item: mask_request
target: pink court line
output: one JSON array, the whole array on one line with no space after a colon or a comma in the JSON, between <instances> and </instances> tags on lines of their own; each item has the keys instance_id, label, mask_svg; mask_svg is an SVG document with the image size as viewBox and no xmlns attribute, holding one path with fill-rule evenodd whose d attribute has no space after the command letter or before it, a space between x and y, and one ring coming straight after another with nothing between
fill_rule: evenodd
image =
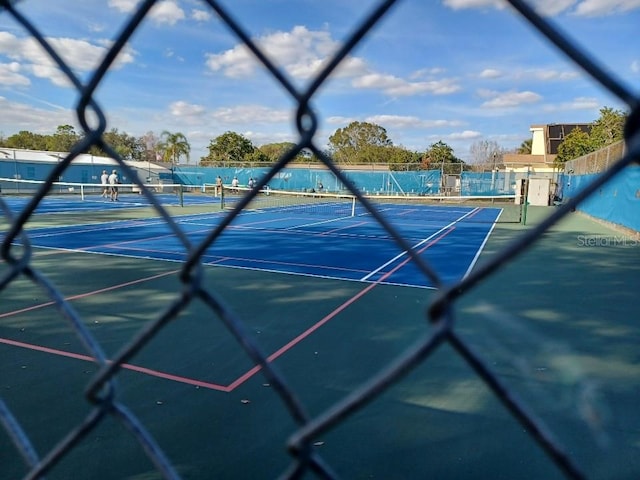
<instances>
[{"instance_id":1,"label":"pink court line","mask_svg":"<svg viewBox=\"0 0 640 480\"><path fill-rule=\"evenodd\" d=\"M125 369L134 371L152 376L169 380L190 385L226 392L230 391L228 387L212 383L175 375L147 368L125 363L120 366ZM15 341L3 338L0 338L0 343L13 346L75 359L94 363L98 362L91 356L64 351L27 343Z\"/></svg>"},{"instance_id":2,"label":"pink court line","mask_svg":"<svg viewBox=\"0 0 640 480\"><path fill-rule=\"evenodd\" d=\"M171 374L131 364L123 364L122 368L173 381L220 391L229 391L227 387L217 384ZM4 338L0 338L0 343L56 355L91 362L95 362L94 358L89 356L22 342L11 340ZM82 294L66 297L65 300L74 300L144 282L170 275L179 272L179 269L124 283ZM1 318L49 306L56 303L52 301L5 313L0 315Z\"/></svg>"},{"instance_id":3,"label":"pink court line","mask_svg":"<svg viewBox=\"0 0 640 480\"><path fill-rule=\"evenodd\" d=\"M387 278L411 261L410 256L402 262L346 301L319 321L266 358L269 364L285 353L317 330L381 283ZM256 365L238 378L228 386L230 392L247 381L262 369L262 366ZM427 249L435 244L454 230L456 228L450 228L434 239L422 247L417 253L422 253Z\"/></svg>"},{"instance_id":4,"label":"pink court line","mask_svg":"<svg viewBox=\"0 0 640 480\"><path fill-rule=\"evenodd\" d=\"M87 297L93 295L106 292L152 280L177 273L180 270L171 271L123 283L85 293L71 296L65 298L66 301ZM55 304L55 302L51 301L40 304L13 311L0 314L0 318L2 318L46 307Z\"/></svg>"},{"instance_id":5,"label":"pink court line","mask_svg":"<svg viewBox=\"0 0 640 480\"><path fill-rule=\"evenodd\" d=\"M409 257L339 306L315 324L267 357L267 361L271 363L313 333L366 294L372 290L387 278L411 261ZM247 381L262 369L261 365L256 365L227 386L176 375L130 364L122 364L122 368L157 377L181 383L228 393L232 391ZM0 343L43 352L95 363L95 359L89 356L11 340L0 338ZM143 281L161 277L176 272L174 271L104 289L89 293L73 296L68 299L78 298L136 283ZM422 247L417 253L421 253L442 239L455 229L451 228ZM53 302L48 303L13 312L13 314L52 304Z\"/></svg>"}]
</instances>

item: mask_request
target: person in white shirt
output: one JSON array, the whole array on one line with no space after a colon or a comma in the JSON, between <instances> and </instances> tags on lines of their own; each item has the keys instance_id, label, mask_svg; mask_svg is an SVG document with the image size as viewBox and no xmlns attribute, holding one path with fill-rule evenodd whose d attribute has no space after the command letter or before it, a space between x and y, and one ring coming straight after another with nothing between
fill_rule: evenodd
<instances>
[{"instance_id":1,"label":"person in white shirt","mask_svg":"<svg viewBox=\"0 0 640 480\"><path fill-rule=\"evenodd\" d=\"M109 197L110 191L110 189L108 183L109 176L106 169L102 171L101 179L101 183L103 187L102 195L103 199Z\"/></svg>"},{"instance_id":2,"label":"person in white shirt","mask_svg":"<svg viewBox=\"0 0 640 480\"><path fill-rule=\"evenodd\" d=\"M117 172L116 170L113 170L111 175L109 175L108 179L110 187L110 192L111 190L110 197L111 201L118 201L118 189L117 184L119 184L120 183Z\"/></svg>"}]
</instances>

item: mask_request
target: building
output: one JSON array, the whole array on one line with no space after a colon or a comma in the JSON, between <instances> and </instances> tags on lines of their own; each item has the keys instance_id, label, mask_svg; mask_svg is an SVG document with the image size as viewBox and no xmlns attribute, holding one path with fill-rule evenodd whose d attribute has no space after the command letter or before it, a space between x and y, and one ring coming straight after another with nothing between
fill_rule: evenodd
<instances>
[{"instance_id":1,"label":"building","mask_svg":"<svg viewBox=\"0 0 640 480\"><path fill-rule=\"evenodd\" d=\"M0 178L23 180L42 180L47 178L57 164L67 157L68 152L58 152L40 151L0 147ZM114 168L118 168L119 164L112 158L96 156L89 154L79 154L64 171L63 175L58 177L56 181L73 182L88 184L99 184L102 170L110 170ZM137 161L125 161L126 164L134 170L141 181L157 183L162 177L171 178L170 170L163 164L159 162ZM133 179L123 176L122 180L127 183L133 183Z\"/></svg>"},{"instance_id":2,"label":"building","mask_svg":"<svg viewBox=\"0 0 640 480\"><path fill-rule=\"evenodd\" d=\"M532 143L531 154L504 154L503 161L505 170L513 172L543 173L552 174L557 172L559 168L555 164L555 159L557 155L559 146L570 132L577 128L589 134L592 124L590 123L575 123L573 124L561 124L533 125L529 128L532 133Z\"/></svg>"}]
</instances>

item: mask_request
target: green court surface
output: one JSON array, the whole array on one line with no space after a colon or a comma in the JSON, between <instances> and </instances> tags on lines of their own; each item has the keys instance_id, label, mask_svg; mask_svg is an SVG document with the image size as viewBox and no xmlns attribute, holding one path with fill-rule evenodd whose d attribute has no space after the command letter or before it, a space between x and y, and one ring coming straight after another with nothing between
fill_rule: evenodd
<instances>
[{"instance_id":1,"label":"green court surface","mask_svg":"<svg viewBox=\"0 0 640 480\"><path fill-rule=\"evenodd\" d=\"M547 428L568 453L594 479L628 479L640 477L640 416L636 407L640 381L638 282L640 275L640 242L633 234L616 231L575 212L546 234L534 246L463 296L456 306L456 330ZM280 397L214 313L196 299L180 315L165 326L117 375L116 394L149 431L183 479L277 479L293 462L285 444L298 428ZM466 479L563 479L557 467L458 354L446 343L366 406L315 440L317 452L342 479ZM433 290L205 266L204 287L218 296L241 318L248 333L273 362L310 416L315 418L377 374L417 341L431 333L426 310L437 292ZM66 319L51 305L48 296L24 276L11 282L0 294L0 386L3 398L39 452L47 452L81 422L91 408L83 392L97 371ZM71 304L110 359L182 293L178 273L182 263L51 250L35 250L30 264L54 283ZM48 473L47 479L152 479L161 477L136 440L114 417L107 417ZM529 209L528 225L496 225L477 264L481 265L550 212L551 208ZM6 433L0 436L0 479L21 478L28 470ZM9 266L0 263L0 275L6 275Z\"/></svg>"}]
</instances>

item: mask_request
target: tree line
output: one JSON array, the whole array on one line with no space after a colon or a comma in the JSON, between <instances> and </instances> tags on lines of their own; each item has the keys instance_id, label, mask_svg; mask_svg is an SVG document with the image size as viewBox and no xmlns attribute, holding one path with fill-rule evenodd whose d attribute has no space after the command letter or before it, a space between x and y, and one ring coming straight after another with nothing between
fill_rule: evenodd
<instances>
[{"instance_id":1,"label":"tree line","mask_svg":"<svg viewBox=\"0 0 640 480\"><path fill-rule=\"evenodd\" d=\"M384 128L376 124L365 122L352 122L347 126L337 130L329 138L328 148L324 153L342 165L385 164L396 170L421 169L432 167L436 164L459 170L466 164L454 155L453 148L441 141L434 143L425 152L416 152L393 144ZM272 164L296 146L291 142L271 143L257 147L246 137L238 133L229 131L211 140L208 149L209 153L200 159L200 166L221 166L248 163L253 164ZM307 150L302 150L293 159L293 163L318 163L320 160ZM459 167L449 167L453 164Z\"/></svg>"},{"instance_id":2,"label":"tree line","mask_svg":"<svg viewBox=\"0 0 640 480\"><path fill-rule=\"evenodd\" d=\"M464 170L496 168L501 164L503 155L508 152L493 141L484 140L473 143L470 148L471 160L468 164L456 156L452 147L441 140L431 144L423 151L414 151L394 144L383 127L374 123L354 121L345 127L337 129L329 138L326 154L342 165L355 164L385 164L396 170L440 169L445 173L459 173ZM164 162L177 165L184 159L189 162L191 147L185 135L179 132L163 131L158 137L151 131L138 138L114 128L103 134L103 140L125 160ZM236 132L228 131L210 140L207 154L199 159L200 166L221 166L243 164L272 164L296 146L291 142L271 143L256 147L251 140ZM626 114L605 106L588 133L577 128L568 134L559 146L556 161L560 164L591 152L622 139ZM67 152L82 138L71 125L60 125L52 135L44 135L26 131L21 131L6 138L0 134L0 145L9 148ZM320 161L304 149L292 161L300 163L315 163ZM531 139L526 139L514 153L531 154ZM100 148L93 146L86 153L98 156L108 156Z\"/></svg>"},{"instance_id":3,"label":"tree line","mask_svg":"<svg viewBox=\"0 0 640 480\"><path fill-rule=\"evenodd\" d=\"M151 131L140 137L135 137L126 133L114 128L103 134L103 140L125 160L158 162L162 161L176 164L184 157L188 158L191 148L189 143L183 134L164 131L158 137ZM70 125L59 125L54 133L49 135L35 133L28 131L21 131L6 138L0 134L0 146L7 148L25 149L58 152L69 152L83 137ZM108 156L106 152L96 146L91 146L85 153L97 156Z\"/></svg>"}]
</instances>

